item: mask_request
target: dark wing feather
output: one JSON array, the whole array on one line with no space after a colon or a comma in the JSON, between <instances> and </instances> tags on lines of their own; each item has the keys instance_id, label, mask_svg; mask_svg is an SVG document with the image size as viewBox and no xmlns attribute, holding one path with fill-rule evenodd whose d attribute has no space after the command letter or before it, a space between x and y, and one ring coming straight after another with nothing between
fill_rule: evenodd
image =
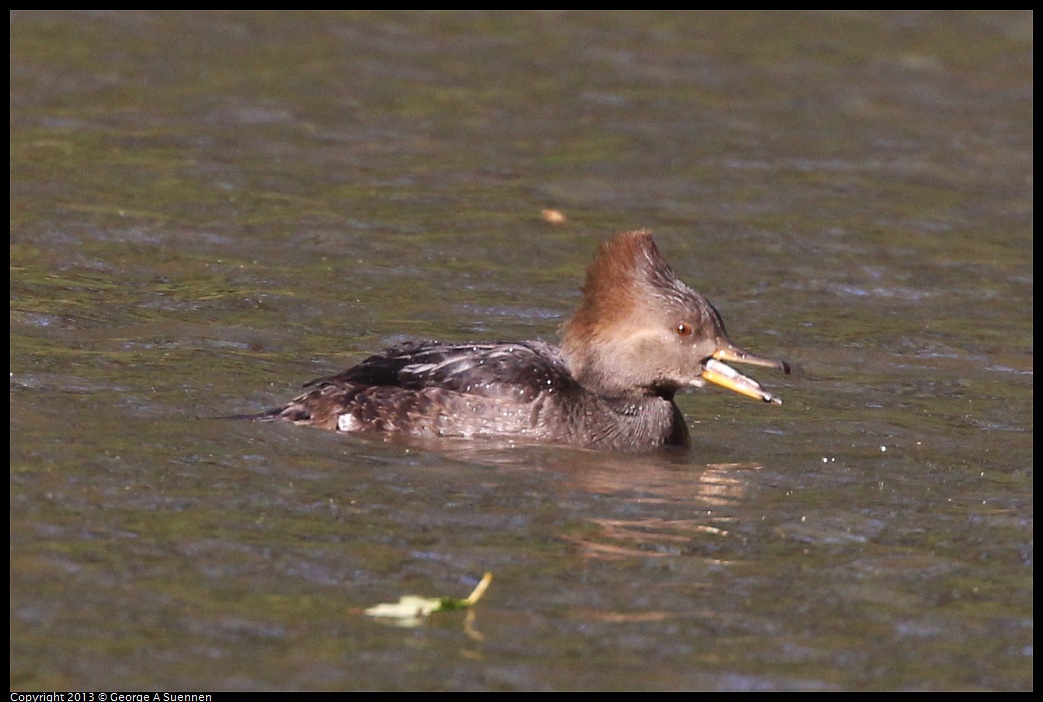
<instances>
[{"instance_id":1,"label":"dark wing feather","mask_svg":"<svg viewBox=\"0 0 1043 702\"><path fill-rule=\"evenodd\" d=\"M407 342L385 350L336 375L312 381L308 386L339 385L391 386L415 390L434 388L487 397L511 396L515 401L532 401L540 391L552 389L561 390L563 385L574 383L557 350L542 342L527 342L472 344L445 344L434 342Z\"/></svg>"}]
</instances>

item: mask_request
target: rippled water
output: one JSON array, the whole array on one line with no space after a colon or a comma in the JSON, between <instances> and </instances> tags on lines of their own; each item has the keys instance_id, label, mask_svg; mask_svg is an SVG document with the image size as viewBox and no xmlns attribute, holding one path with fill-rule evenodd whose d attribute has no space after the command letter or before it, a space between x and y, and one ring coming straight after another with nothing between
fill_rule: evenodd
<instances>
[{"instance_id":1,"label":"rippled water","mask_svg":"<svg viewBox=\"0 0 1043 702\"><path fill-rule=\"evenodd\" d=\"M1032 14L1018 13L405 13L12 12L11 24L11 689L1032 689L1033 624L1032 373ZM771 408L716 389L679 398L696 442L689 452L623 456L551 447L400 443L215 418L278 405L308 379L337 370L400 338L551 339L578 301L577 285L598 242L617 230L650 227L676 272L720 308L733 340L754 352L797 362L797 377L753 373L785 403ZM363 615L364 608L408 594L465 597L486 570L495 580L476 608L403 629Z\"/></svg>"}]
</instances>

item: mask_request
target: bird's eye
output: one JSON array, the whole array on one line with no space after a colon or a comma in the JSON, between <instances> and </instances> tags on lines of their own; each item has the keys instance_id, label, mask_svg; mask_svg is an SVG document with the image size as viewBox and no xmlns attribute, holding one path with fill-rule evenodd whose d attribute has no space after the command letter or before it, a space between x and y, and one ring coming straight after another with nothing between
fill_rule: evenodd
<instances>
[{"instance_id":1,"label":"bird's eye","mask_svg":"<svg viewBox=\"0 0 1043 702\"><path fill-rule=\"evenodd\" d=\"M678 335L682 337L687 337L691 335L693 331L692 325L682 322L676 325L675 330Z\"/></svg>"}]
</instances>

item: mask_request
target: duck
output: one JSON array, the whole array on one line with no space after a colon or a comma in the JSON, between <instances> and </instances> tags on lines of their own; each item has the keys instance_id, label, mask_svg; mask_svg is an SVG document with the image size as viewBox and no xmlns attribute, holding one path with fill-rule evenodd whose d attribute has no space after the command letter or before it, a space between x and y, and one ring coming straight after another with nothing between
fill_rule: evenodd
<instances>
[{"instance_id":1,"label":"duck","mask_svg":"<svg viewBox=\"0 0 1043 702\"><path fill-rule=\"evenodd\" d=\"M773 368L790 374L790 365L785 361L755 356L729 341L721 315L709 300L685 284L670 268L647 229L619 233L601 244L586 273L579 310L562 326L560 346L541 340L458 343L429 340L405 341L376 353L340 373L313 380L289 403L252 417L263 422L282 422L345 433L402 435L421 438L498 439L526 443L548 443L611 451L639 451L690 445L688 425L674 398L678 392L712 383L769 404L781 405L781 399L725 362Z\"/></svg>"}]
</instances>

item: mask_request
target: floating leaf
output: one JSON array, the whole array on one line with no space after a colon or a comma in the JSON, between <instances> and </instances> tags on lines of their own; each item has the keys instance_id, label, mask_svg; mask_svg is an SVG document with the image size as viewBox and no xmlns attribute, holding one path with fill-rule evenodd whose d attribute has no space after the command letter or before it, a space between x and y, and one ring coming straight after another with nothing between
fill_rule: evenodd
<instances>
[{"instance_id":1,"label":"floating leaf","mask_svg":"<svg viewBox=\"0 0 1043 702\"><path fill-rule=\"evenodd\" d=\"M421 597L413 595L402 596L397 603L381 603L365 610L365 614L376 617L382 617L395 619L397 624L404 626L415 626L421 623L425 617L435 612L444 611L454 611L468 608L475 604L482 596L492 580L492 573L485 573L482 579L475 588L471 595L464 599L447 597L435 598Z\"/></svg>"},{"instance_id":2,"label":"floating leaf","mask_svg":"<svg viewBox=\"0 0 1043 702\"><path fill-rule=\"evenodd\" d=\"M382 603L365 610L365 613L371 616L400 618L404 619L424 617L435 611L440 611L443 607L441 598L427 598L410 595L401 597L397 603Z\"/></svg>"}]
</instances>

